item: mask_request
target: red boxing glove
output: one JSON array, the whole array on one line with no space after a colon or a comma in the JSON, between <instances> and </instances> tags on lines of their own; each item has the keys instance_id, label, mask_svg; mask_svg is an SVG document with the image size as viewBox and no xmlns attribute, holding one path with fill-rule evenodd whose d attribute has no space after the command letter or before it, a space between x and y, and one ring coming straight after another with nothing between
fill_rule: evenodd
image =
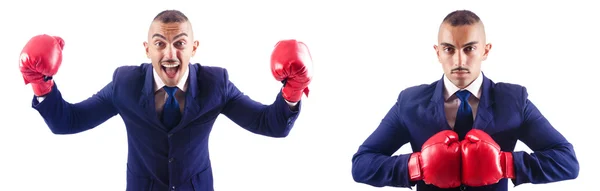
<instances>
[{"instance_id":1,"label":"red boxing glove","mask_svg":"<svg viewBox=\"0 0 600 191\"><path fill-rule=\"evenodd\" d=\"M284 82L284 86L282 92L284 99L290 102L299 102L303 93L308 96L309 91L308 86L312 79L312 59L307 46L303 43L296 40L281 40L276 44L271 56L271 71L276 80Z\"/></svg>"},{"instance_id":2,"label":"red boxing glove","mask_svg":"<svg viewBox=\"0 0 600 191\"><path fill-rule=\"evenodd\" d=\"M501 151L500 146L485 132L477 129L473 129L466 134L465 139L461 142L462 154L462 182L466 185L474 187L483 186L498 183L503 178L514 178L514 170L513 157L511 152L505 152Z\"/></svg>"},{"instance_id":3,"label":"red boxing glove","mask_svg":"<svg viewBox=\"0 0 600 191\"><path fill-rule=\"evenodd\" d=\"M412 154L409 160L408 169L411 181L423 180L427 184L431 184L441 188L453 188L461 186L461 166L460 141L456 132L449 130L444 130L434 135L425 142L422 147L421 152L416 152Z\"/></svg>"},{"instance_id":4,"label":"red boxing glove","mask_svg":"<svg viewBox=\"0 0 600 191\"><path fill-rule=\"evenodd\" d=\"M56 36L42 35L38 35L31 38L22 50L20 57L19 67L23 77L25 84L31 83L35 96L44 96L50 92L54 83L51 77L57 73L62 61L62 50L64 46L64 42L62 38Z\"/></svg>"}]
</instances>

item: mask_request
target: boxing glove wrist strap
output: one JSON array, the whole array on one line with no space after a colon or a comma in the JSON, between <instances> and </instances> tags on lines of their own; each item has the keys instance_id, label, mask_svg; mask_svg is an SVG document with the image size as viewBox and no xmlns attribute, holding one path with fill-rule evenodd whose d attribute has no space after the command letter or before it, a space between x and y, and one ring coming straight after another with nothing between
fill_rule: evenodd
<instances>
[{"instance_id":1,"label":"boxing glove wrist strap","mask_svg":"<svg viewBox=\"0 0 600 191\"><path fill-rule=\"evenodd\" d=\"M32 89L33 87L34 94L39 97L42 97L50 93L54 84L54 81L52 80L48 80L50 81L47 81L39 83L31 83Z\"/></svg>"},{"instance_id":2,"label":"boxing glove wrist strap","mask_svg":"<svg viewBox=\"0 0 600 191\"><path fill-rule=\"evenodd\" d=\"M420 161L420 156L421 156L419 152L418 152L411 154L411 155L408 162L408 171L410 179L410 181L417 181L422 180L423 177L422 177Z\"/></svg>"},{"instance_id":3,"label":"boxing glove wrist strap","mask_svg":"<svg viewBox=\"0 0 600 191\"><path fill-rule=\"evenodd\" d=\"M307 87L303 89L295 89L287 87L283 87L282 90L282 94L285 100L289 101L290 102L298 102L300 101L303 94L303 93L307 95L308 97L308 87Z\"/></svg>"},{"instance_id":4,"label":"boxing glove wrist strap","mask_svg":"<svg viewBox=\"0 0 600 191\"><path fill-rule=\"evenodd\" d=\"M514 167L514 162L512 152L502 152L502 166L504 177L504 178L513 179L515 178Z\"/></svg>"}]
</instances>

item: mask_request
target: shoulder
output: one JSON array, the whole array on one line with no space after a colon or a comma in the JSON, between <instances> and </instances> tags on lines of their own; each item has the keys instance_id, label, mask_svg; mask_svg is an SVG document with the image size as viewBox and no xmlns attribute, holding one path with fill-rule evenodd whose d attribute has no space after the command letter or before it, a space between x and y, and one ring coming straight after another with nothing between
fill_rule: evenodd
<instances>
[{"instance_id":1,"label":"shoulder","mask_svg":"<svg viewBox=\"0 0 600 191\"><path fill-rule=\"evenodd\" d=\"M196 75L199 82L204 83L213 83L220 84L228 81L229 77L227 69L222 67L214 66L207 66L196 63L197 64L192 64L190 65L190 69L194 69L196 71Z\"/></svg>"},{"instance_id":2,"label":"shoulder","mask_svg":"<svg viewBox=\"0 0 600 191\"><path fill-rule=\"evenodd\" d=\"M507 108L522 108L526 106L528 101L528 94L527 89L525 86L513 83L501 82L494 83L490 79L490 86L489 93L495 105L500 106Z\"/></svg>"},{"instance_id":3,"label":"shoulder","mask_svg":"<svg viewBox=\"0 0 600 191\"><path fill-rule=\"evenodd\" d=\"M435 81L435 82L429 84L425 84L415 85L407 88L401 91L398 96L398 101L400 102L404 102L419 103L423 101L427 101L430 100L434 93L437 83L441 83L439 81Z\"/></svg>"},{"instance_id":4,"label":"shoulder","mask_svg":"<svg viewBox=\"0 0 600 191\"><path fill-rule=\"evenodd\" d=\"M232 85L229 80L228 72L226 68L215 66L210 66L202 65L198 63L190 64L190 70L196 71L196 82L198 85L199 91L202 94L207 92L211 92L211 95L221 95L226 96L229 92Z\"/></svg>"},{"instance_id":5,"label":"shoulder","mask_svg":"<svg viewBox=\"0 0 600 191\"><path fill-rule=\"evenodd\" d=\"M523 100L527 99L528 96L527 89L525 86L513 83L501 82L496 82L498 83L491 82L490 89L491 93L492 93L496 100Z\"/></svg>"},{"instance_id":6,"label":"shoulder","mask_svg":"<svg viewBox=\"0 0 600 191\"><path fill-rule=\"evenodd\" d=\"M221 79L228 76L228 74L227 69L223 68L224 67L212 66L207 66L196 63L197 64L192 64L191 63L190 68L194 68L197 72L198 77L200 78L217 79L215 80Z\"/></svg>"},{"instance_id":7,"label":"shoulder","mask_svg":"<svg viewBox=\"0 0 600 191\"><path fill-rule=\"evenodd\" d=\"M134 80L144 77L148 71L152 71L152 65L148 63L143 63L139 65L133 65L121 66L116 68L113 74L113 81Z\"/></svg>"},{"instance_id":8,"label":"shoulder","mask_svg":"<svg viewBox=\"0 0 600 191\"><path fill-rule=\"evenodd\" d=\"M148 71L152 72L152 65L147 63L143 63L139 65L129 65L117 67L114 71L112 78L111 84L113 93L118 99L114 100L120 103L124 103L130 101L135 97L139 97L142 92Z\"/></svg>"}]
</instances>

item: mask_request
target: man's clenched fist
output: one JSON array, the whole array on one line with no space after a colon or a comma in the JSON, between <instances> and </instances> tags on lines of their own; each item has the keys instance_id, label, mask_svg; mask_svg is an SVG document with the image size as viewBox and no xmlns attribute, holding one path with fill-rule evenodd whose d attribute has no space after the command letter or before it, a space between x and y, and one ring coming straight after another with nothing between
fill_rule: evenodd
<instances>
[{"instance_id":1,"label":"man's clenched fist","mask_svg":"<svg viewBox=\"0 0 600 191\"><path fill-rule=\"evenodd\" d=\"M62 61L62 51L65 43L62 38L55 36L43 35L33 36L22 50L20 57L19 67L24 79L25 84L31 83L35 96L44 96L50 92L54 83L51 77L57 73Z\"/></svg>"},{"instance_id":2,"label":"man's clenched fist","mask_svg":"<svg viewBox=\"0 0 600 191\"><path fill-rule=\"evenodd\" d=\"M465 139L461 141L462 159L462 183L466 185L475 187L493 184L504 178L514 178L514 170L513 157L511 152L507 152L501 151L500 146L485 132L477 129L473 129L467 133Z\"/></svg>"},{"instance_id":3,"label":"man's clenched fist","mask_svg":"<svg viewBox=\"0 0 600 191\"><path fill-rule=\"evenodd\" d=\"M423 145L421 151L411 154L408 167L411 181L423 180L427 184L431 184L441 188L453 188L461 185L460 174L461 157L460 150L460 144L458 136L456 132L449 130L444 130L430 137Z\"/></svg>"},{"instance_id":4,"label":"man's clenched fist","mask_svg":"<svg viewBox=\"0 0 600 191\"><path fill-rule=\"evenodd\" d=\"M302 42L295 40L281 40L276 44L271 56L271 71L276 80L284 82L284 86L282 92L284 99L290 102L296 102L300 101L303 93L307 95L309 91L308 86L312 79L312 59L307 46Z\"/></svg>"}]
</instances>

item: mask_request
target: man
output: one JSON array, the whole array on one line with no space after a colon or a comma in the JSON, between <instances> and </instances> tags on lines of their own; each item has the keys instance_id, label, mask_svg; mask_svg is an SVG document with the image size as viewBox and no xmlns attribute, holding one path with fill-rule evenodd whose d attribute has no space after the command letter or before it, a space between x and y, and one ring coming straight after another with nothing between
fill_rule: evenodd
<instances>
[{"instance_id":1,"label":"man","mask_svg":"<svg viewBox=\"0 0 600 191\"><path fill-rule=\"evenodd\" d=\"M395 104L383 119L377 128L360 147L352 159L352 174L355 181L377 187L389 186L410 188L416 185L418 191L451 190L469 190L506 191L509 178L515 186L526 183L540 184L575 179L579 172L579 165L572 145L554 128L529 99L526 88L515 84L495 83L486 77L480 70L481 63L486 59L492 46L486 43L484 25L476 14L466 9L447 14L439 29L438 43L434 48L444 71L443 78L430 84L410 87L400 93ZM410 143L414 153L390 156L406 143ZM514 151L517 139L526 144L533 152Z\"/></svg>"},{"instance_id":2,"label":"man","mask_svg":"<svg viewBox=\"0 0 600 191\"><path fill-rule=\"evenodd\" d=\"M273 76L284 84L272 105L264 105L246 96L229 80L227 71L223 68L189 64L190 59L196 52L199 43L194 38L191 24L184 14L175 10L166 10L157 15L151 24L148 35L148 41L143 43L148 57L152 63L135 66L124 66L116 69L111 82L90 98L81 102L72 104L64 100L56 83L51 78L57 71L61 63L64 41L59 37L40 35L32 38L22 50L20 68L26 84L31 83L35 94L32 105L41 115L54 134L75 134L94 128L119 113L124 121L128 136L127 189L132 191L145 190L186 190L205 191L213 190L213 180L208 148L208 138L214 123L219 115L223 114L237 124L251 132L271 137L286 137L297 119L301 109L301 98L304 91L308 95L308 87L312 77L309 69L312 63L308 49L303 43L292 40L282 40L276 45L271 58L271 65Z\"/></svg>"}]
</instances>

